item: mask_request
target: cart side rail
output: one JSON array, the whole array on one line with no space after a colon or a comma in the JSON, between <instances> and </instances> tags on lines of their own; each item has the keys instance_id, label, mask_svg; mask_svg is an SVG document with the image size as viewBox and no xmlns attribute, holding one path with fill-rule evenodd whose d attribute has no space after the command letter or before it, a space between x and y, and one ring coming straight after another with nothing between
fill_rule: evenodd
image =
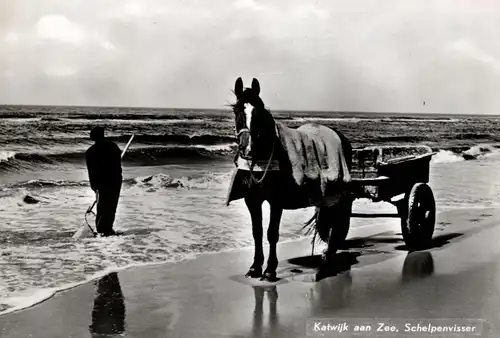
<instances>
[{"instance_id":1,"label":"cart side rail","mask_svg":"<svg viewBox=\"0 0 500 338\"><path fill-rule=\"evenodd\" d=\"M389 201L395 196L406 193L410 190L415 183L429 183L431 157L437 153L431 152L425 154L391 160L391 161L377 163L375 168L368 171L360 172L359 170L352 173L352 185L354 194L358 198L366 197L376 201Z\"/></svg>"}]
</instances>

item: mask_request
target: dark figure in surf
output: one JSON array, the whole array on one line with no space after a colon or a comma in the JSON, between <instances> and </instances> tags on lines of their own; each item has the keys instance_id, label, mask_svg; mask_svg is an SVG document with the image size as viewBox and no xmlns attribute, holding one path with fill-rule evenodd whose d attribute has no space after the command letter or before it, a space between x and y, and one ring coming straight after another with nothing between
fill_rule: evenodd
<instances>
[{"instance_id":1,"label":"dark figure in surf","mask_svg":"<svg viewBox=\"0 0 500 338\"><path fill-rule=\"evenodd\" d=\"M97 203L96 229L98 233L104 236L114 235L113 225L121 189L122 181L121 152L117 144L109 140L105 139L103 127L94 127L91 132L90 137L95 143L86 151L86 159L91 189L96 193Z\"/></svg>"}]
</instances>

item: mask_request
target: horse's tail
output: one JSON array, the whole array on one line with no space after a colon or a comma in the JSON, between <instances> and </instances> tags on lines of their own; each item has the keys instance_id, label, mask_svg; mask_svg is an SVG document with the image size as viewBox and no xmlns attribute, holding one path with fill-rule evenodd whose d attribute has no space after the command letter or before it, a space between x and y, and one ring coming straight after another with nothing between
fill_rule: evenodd
<instances>
[{"instance_id":1,"label":"horse's tail","mask_svg":"<svg viewBox=\"0 0 500 338\"><path fill-rule=\"evenodd\" d=\"M328 219L325 219L325 217L321 217L321 211L326 208L316 207L313 216L302 226L302 230L305 231L305 235L314 234L312 239L313 251L314 253L314 247L315 243L323 242L327 243L329 239L331 225Z\"/></svg>"},{"instance_id":2,"label":"horse's tail","mask_svg":"<svg viewBox=\"0 0 500 338\"><path fill-rule=\"evenodd\" d=\"M335 236L335 246L341 245L347 236L349 229L353 198L347 197L343 201L336 205L330 207L326 206L317 207L312 217L303 225L302 230L306 229L306 235L314 233L312 241L312 251L314 255L314 247L315 243L320 242L328 243L329 247L331 246L330 236Z\"/></svg>"},{"instance_id":3,"label":"horse's tail","mask_svg":"<svg viewBox=\"0 0 500 338\"><path fill-rule=\"evenodd\" d=\"M315 210L315 211L311 219L310 219L303 225L302 230L306 230L305 233L305 235L309 235L310 233L314 231L316 236L317 228L316 230L316 225L319 212L319 208L317 206Z\"/></svg>"},{"instance_id":4,"label":"horse's tail","mask_svg":"<svg viewBox=\"0 0 500 338\"><path fill-rule=\"evenodd\" d=\"M314 244L317 242L321 242L328 243L333 229L335 219L340 215L342 219L347 218L347 231L349 226L349 220L353 201L352 196L348 193L340 203L339 205L327 207L328 206L316 207L313 216L303 225L302 230L306 230L304 234L308 235L312 233L314 234L312 241L313 249L312 248L314 254ZM342 150L349 174L352 167L352 147L351 143L345 135L336 129L333 129L337 134L341 141ZM340 226L344 226L344 224L339 224Z\"/></svg>"},{"instance_id":5,"label":"horse's tail","mask_svg":"<svg viewBox=\"0 0 500 338\"><path fill-rule=\"evenodd\" d=\"M305 234L306 236L314 232L314 234L313 238L311 242L312 246L312 251L311 255L314 255L314 247L316 242L316 238L318 233L317 224L319 212L319 208L317 207L316 206L315 212L310 220L309 220L303 225L302 230L305 230Z\"/></svg>"}]
</instances>

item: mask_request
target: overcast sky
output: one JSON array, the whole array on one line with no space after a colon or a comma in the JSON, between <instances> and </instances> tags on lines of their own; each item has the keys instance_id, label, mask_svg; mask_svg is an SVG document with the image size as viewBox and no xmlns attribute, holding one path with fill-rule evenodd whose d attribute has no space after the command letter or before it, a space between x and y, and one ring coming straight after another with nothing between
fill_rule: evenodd
<instances>
[{"instance_id":1,"label":"overcast sky","mask_svg":"<svg viewBox=\"0 0 500 338\"><path fill-rule=\"evenodd\" d=\"M238 75L248 87L253 77L260 79L263 101L272 109L383 111L454 113L500 113L500 2L493 0L264 0L0 0L0 103L27 104L100 105L220 108L233 99L231 91Z\"/></svg>"}]
</instances>

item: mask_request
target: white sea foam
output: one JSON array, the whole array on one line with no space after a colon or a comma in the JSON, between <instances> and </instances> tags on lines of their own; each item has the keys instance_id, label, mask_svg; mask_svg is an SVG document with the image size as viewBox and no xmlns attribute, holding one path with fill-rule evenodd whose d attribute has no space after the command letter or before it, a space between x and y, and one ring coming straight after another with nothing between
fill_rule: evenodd
<instances>
[{"instance_id":1,"label":"white sea foam","mask_svg":"<svg viewBox=\"0 0 500 338\"><path fill-rule=\"evenodd\" d=\"M460 155L448 150L441 150L436 154L434 155L431 161L431 163L435 164L440 163L448 163L464 161L465 159Z\"/></svg>"},{"instance_id":2,"label":"white sea foam","mask_svg":"<svg viewBox=\"0 0 500 338\"><path fill-rule=\"evenodd\" d=\"M138 187L155 189L164 188L171 188L208 189L225 186L230 177L230 173L220 174L212 174L200 175L189 177L185 176L181 177L175 177L162 173L151 175L138 177L134 178L134 182Z\"/></svg>"},{"instance_id":3,"label":"white sea foam","mask_svg":"<svg viewBox=\"0 0 500 338\"><path fill-rule=\"evenodd\" d=\"M120 124L118 125L128 124L161 125L184 124L199 124L206 123L206 119L143 119L118 119L112 118L110 119L103 118L91 120L95 123ZM73 124L88 124L89 120L85 119L64 119L64 118L60 121L70 122Z\"/></svg>"},{"instance_id":4,"label":"white sea foam","mask_svg":"<svg viewBox=\"0 0 500 338\"><path fill-rule=\"evenodd\" d=\"M349 117L351 118L333 117L296 117L292 120L298 122L309 122L313 121L322 122L350 122L354 123L362 121L372 121L377 120L378 122L378 119L367 119L357 118Z\"/></svg>"},{"instance_id":5,"label":"white sea foam","mask_svg":"<svg viewBox=\"0 0 500 338\"><path fill-rule=\"evenodd\" d=\"M454 123L463 121L464 120L456 119L451 119L443 118L445 119L427 118L423 119L399 118L384 118L386 119L381 119L377 121L388 122L409 122L422 123L437 122Z\"/></svg>"},{"instance_id":6,"label":"white sea foam","mask_svg":"<svg viewBox=\"0 0 500 338\"><path fill-rule=\"evenodd\" d=\"M433 156L431 163L437 164L438 163L446 163L461 162L465 160L464 156L468 156L477 159L482 159L486 158L500 154L500 149L493 144L480 144L473 146L459 154L458 154L449 150L440 150L437 154Z\"/></svg>"},{"instance_id":7,"label":"white sea foam","mask_svg":"<svg viewBox=\"0 0 500 338\"><path fill-rule=\"evenodd\" d=\"M491 156L493 156L500 153L500 149L493 144L479 144L472 147L465 151L464 150L464 154L477 157L478 158L483 158Z\"/></svg>"},{"instance_id":8,"label":"white sea foam","mask_svg":"<svg viewBox=\"0 0 500 338\"><path fill-rule=\"evenodd\" d=\"M236 143L231 143L233 144L212 145L196 145L192 147L197 148L205 149L211 151L233 151L233 150L237 145Z\"/></svg>"},{"instance_id":9,"label":"white sea foam","mask_svg":"<svg viewBox=\"0 0 500 338\"><path fill-rule=\"evenodd\" d=\"M12 158L16 155L16 153L12 151L0 151L0 162L7 161Z\"/></svg>"},{"instance_id":10,"label":"white sea foam","mask_svg":"<svg viewBox=\"0 0 500 338\"><path fill-rule=\"evenodd\" d=\"M361 122L399 122L416 123L441 122L445 122L454 123L462 121L458 119L441 119L437 118L422 119L400 118L395 117L387 118L376 118L338 117L295 117L291 120L298 122L308 122L312 121L325 122L350 122L354 123Z\"/></svg>"},{"instance_id":11,"label":"white sea foam","mask_svg":"<svg viewBox=\"0 0 500 338\"><path fill-rule=\"evenodd\" d=\"M49 288L47 289L43 289L25 290L14 295L0 300L0 314L5 314L9 313L30 307L42 302L52 297L59 289L53 288Z\"/></svg>"}]
</instances>

